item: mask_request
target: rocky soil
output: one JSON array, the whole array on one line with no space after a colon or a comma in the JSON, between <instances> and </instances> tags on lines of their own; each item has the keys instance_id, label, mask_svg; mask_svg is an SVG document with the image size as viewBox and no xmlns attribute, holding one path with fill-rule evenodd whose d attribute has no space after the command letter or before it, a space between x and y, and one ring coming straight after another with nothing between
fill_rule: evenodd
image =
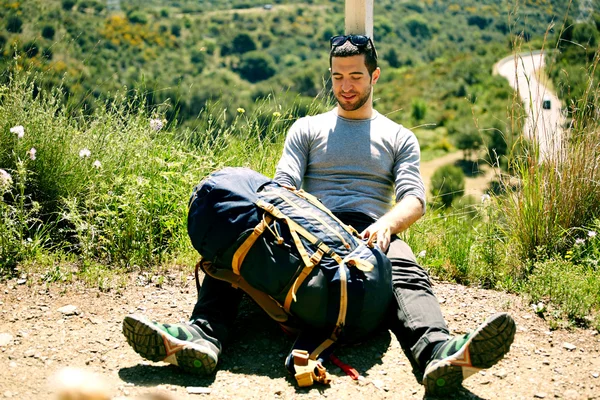
<instances>
[{"instance_id":1,"label":"rocky soil","mask_svg":"<svg viewBox=\"0 0 600 400\"><path fill-rule=\"evenodd\" d=\"M97 382L104 382L112 396L119 398L136 398L148 393L161 393L173 399L424 399L424 390L412 374L410 364L392 335L383 333L360 345L339 349L336 353L341 360L357 369L362 377L355 382L334 365L326 365L334 378L331 385L297 389L282 364L293 342L251 302L244 302L238 320L235 340L222 355L216 375L204 378L183 374L171 365L143 361L127 344L121 332L121 321L127 313L140 313L162 322L176 322L187 318L195 302L196 292L193 276L180 272L168 278L160 285L141 275L132 277L125 289L100 292L77 283L44 285L35 283L38 277L0 283L0 399L54 399L52 379L63 367L73 367L95 374ZM511 313L517 323L517 334L510 353L496 366L473 376L464 382L465 389L453 398L462 399L600 399L600 335L596 331L576 329L551 331L547 322L539 316L518 296L435 281L435 289L450 327L454 333L462 333L474 328L494 312L505 311Z\"/></svg>"}]
</instances>

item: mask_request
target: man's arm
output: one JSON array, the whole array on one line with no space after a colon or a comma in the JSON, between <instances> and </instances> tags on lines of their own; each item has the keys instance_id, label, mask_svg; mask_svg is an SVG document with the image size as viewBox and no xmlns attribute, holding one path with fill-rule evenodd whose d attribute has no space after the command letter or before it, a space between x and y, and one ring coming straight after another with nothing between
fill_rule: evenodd
<instances>
[{"instance_id":1,"label":"man's arm","mask_svg":"<svg viewBox=\"0 0 600 400\"><path fill-rule=\"evenodd\" d=\"M370 245L376 242L383 251L386 251L390 243L392 235L403 232L407 229L423 215L423 204L417 197L409 195L405 197L390 210L373 224L366 229L361 233L362 237L367 240L367 244Z\"/></svg>"}]
</instances>

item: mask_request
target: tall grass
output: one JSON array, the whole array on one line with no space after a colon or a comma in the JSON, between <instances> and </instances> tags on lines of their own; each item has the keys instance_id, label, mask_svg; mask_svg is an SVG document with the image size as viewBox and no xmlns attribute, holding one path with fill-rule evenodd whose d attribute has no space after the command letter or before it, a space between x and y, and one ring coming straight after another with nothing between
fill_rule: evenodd
<instances>
[{"instance_id":1,"label":"tall grass","mask_svg":"<svg viewBox=\"0 0 600 400\"><path fill-rule=\"evenodd\" d=\"M166 124L160 112L164 107L148 110L137 93L122 92L111 101L96 105L93 115L72 117L61 103L60 88L53 92L43 92L38 89L39 76L21 73L0 89L0 167L3 171L0 195L0 275L12 274L20 263L32 261L44 254L65 254L81 270L100 264L112 269L142 269L177 262L192 264L195 254L189 242L186 229L187 201L193 187L209 173L224 166L246 166L272 176L280 154L285 133L299 111L297 104L290 106L280 104L272 97L253 104L251 116L240 107L235 118L227 118L222 105L207 105L199 115L196 128L181 129ZM315 112L325 105L318 99L301 111ZM22 126L23 136L13 133L18 126Z\"/></svg>"}]
</instances>

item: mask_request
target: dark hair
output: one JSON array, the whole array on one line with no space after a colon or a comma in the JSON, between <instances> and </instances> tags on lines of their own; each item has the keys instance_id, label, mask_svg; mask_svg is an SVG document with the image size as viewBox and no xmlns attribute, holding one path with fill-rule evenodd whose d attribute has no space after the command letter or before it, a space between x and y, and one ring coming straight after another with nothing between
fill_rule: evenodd
<instances>
[{"instance_id":1,"label":"dark hair","mask_svg":"<svg viewBox=\"0 0 600 400\"><path fill-rule=\"evenodd\" d=\"M372 76L373 72L377 69L378 65L377 57L375 55L375 50L370 42L364 46L357 46L353 44L348 39L345 43L339 46L332 46L329 57L330 67L332 66L332 57L349 57L364 54L365 58L365 65L368 71L370 76Z\"/></svg>"}]
</instances>

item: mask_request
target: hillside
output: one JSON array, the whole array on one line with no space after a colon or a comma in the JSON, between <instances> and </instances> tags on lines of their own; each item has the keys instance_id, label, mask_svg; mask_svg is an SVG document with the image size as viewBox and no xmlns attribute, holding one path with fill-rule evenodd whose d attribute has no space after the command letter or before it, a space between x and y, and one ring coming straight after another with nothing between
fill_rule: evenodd
<instances>
[{"instance_id":1,"label":"hillside","mask_svg":"<svg viewBox=\"0 0 600 400\"><path fill-rule=\"evenodd\" d=\"M0 34L1 66L7 71L23 68L41 72L41 80L46 87L60 87L74 108L93 109L96 99L112 98L116 91L137 89L146 95L150 107L167 102L167 118L191 125L208 100L222 100L232 118L237 107L252 109L256 99L272 95L280 104L295 101L305 104L321 92L327 79L327 55L329 38L343 29L344 0L276 1L266 10L263 2L246 0L220 1L159 1L39 0L18 2L3 0L0 6L0 17L4 23ZM505 82L491 77L491 67L496 60L509 53L514 43L541 42L551 22L560 25L569 7L569 1L543 0L527 2L467 0L450 4L443 1L402 1L382 0L375 2L374 34L384 72L376 102L377 107L392 118L411 127L424 125L424 142L432 140L443 150L449 145L441 139L467 127L474 131L473 117L485 120L480 129L492 126L505 130L505 101L510 92Z\"/></svg>"}]
</instances>

